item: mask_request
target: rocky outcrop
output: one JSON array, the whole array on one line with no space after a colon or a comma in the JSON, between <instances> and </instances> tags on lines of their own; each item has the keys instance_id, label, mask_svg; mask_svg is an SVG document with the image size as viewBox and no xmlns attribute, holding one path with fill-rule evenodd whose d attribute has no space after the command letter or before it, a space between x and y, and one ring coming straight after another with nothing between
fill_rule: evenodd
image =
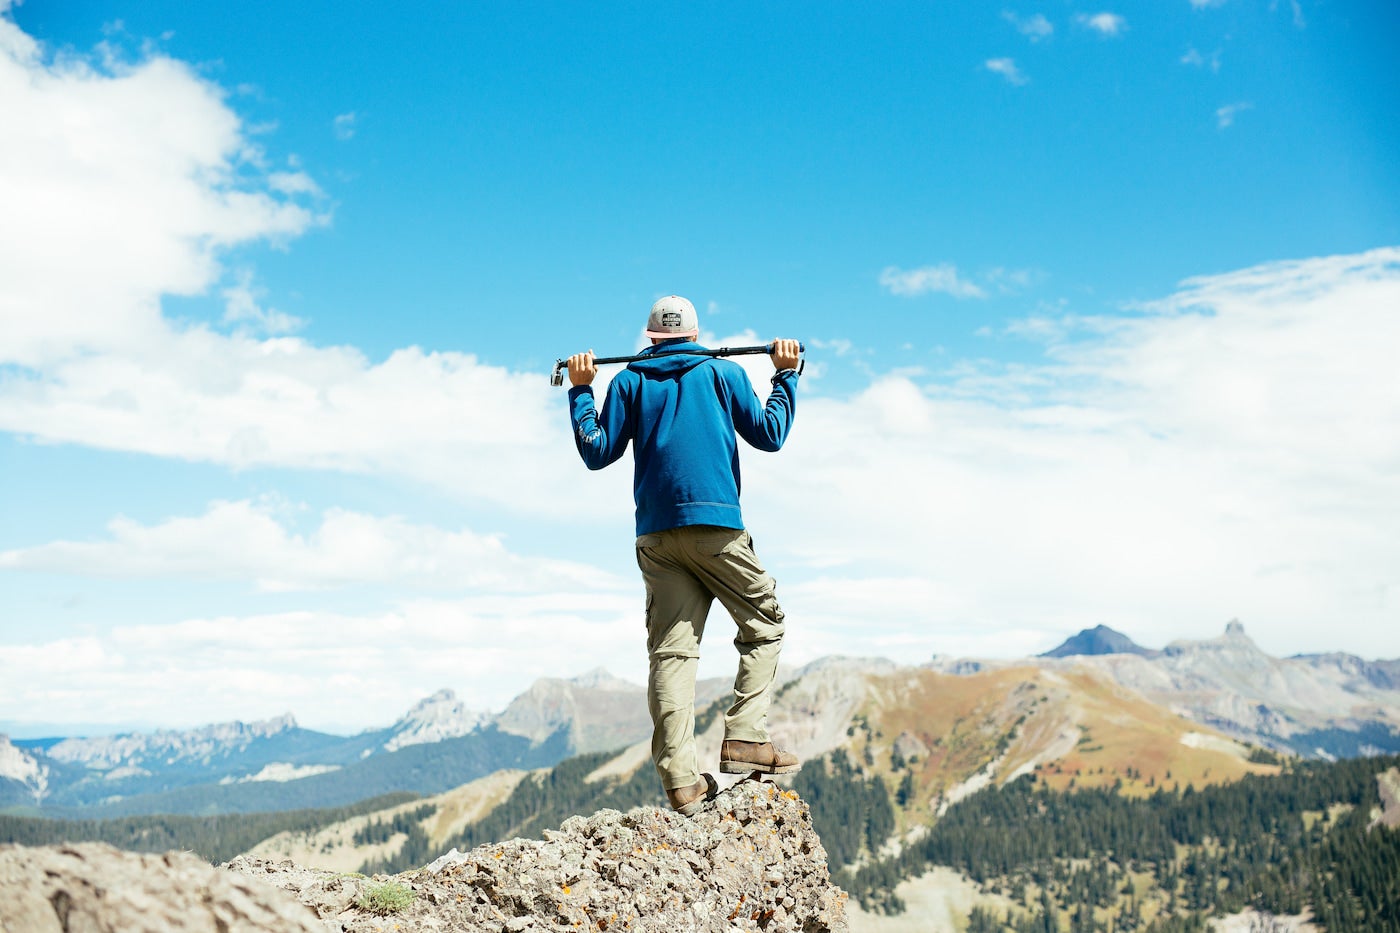
<instances>
[{"instance_id":1,"label":"rocky outcrop","mask_svg":"<svg viewBox=\"0 0 1400 933\"><path fill-rule=\"evenodd\" d=\"M651 931L678 933L743 930L770 933L817 933L846 930L846 895L830 881L825 850L812 827L807 806L796 794L769 783L745 781L722 793L702 813L689 818L655 807L640 807L625 814L610 810L572 818L540 840L515 839L444 856L426 868L391 877L362 878L300 868L292 863L241 857L226 865L230 872L270 883L289 892L316 912L329 929L356 933L394 928L469 933L511 933L534 930ZM387 918L367 908L373 888L390 882L412 891L412 902Z\"/></svg>"},{"instance_id":2,"label":"rocky outcrop","mask_svg":"<svg viewBox=\"0 0 1400 933\"><path fill-rule=\"evenodd\" d=\"M176 852L156 855L123 852L105 844L85 843L37 848L0 845L0 930L4 933L148 933L326 933L315 914L286 893L239 874L216 869L193 854Z\"/></svg>"}]
</instances>

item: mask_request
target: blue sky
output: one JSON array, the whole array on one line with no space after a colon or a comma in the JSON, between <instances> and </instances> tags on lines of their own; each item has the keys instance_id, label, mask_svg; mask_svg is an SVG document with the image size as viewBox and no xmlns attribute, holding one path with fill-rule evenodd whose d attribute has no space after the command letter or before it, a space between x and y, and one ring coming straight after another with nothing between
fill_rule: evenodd
<instances>
[{"instance_id":1,"label":"blue sky","mask_svg":"<svg viewBox=\"0 0 1400 933\"><path fill-rule=\"evenodd\" d=\"M562 394L545 383L553 359L579 349L630 352L655 296L690 296L711 341L806 340L812 360L790 449L745 460L745 513L794 620L786 656L798 664L833 651L918 661L932 653L1011 655L1044 650L1078 628L1106 622L1149 644L1212 635L1236 615L1268 651L1400 655L1400 448L1381 426L1400 412L1390 361L1400 349L1400 81L1392 64L1400 17L1393 4L1181 0L1135 4L626 5L474 4L408 10L373 4L0 3L0 238L0 724L190 723L296 712L306 724L352 729L384 721L439 686L494 709L539 675L572 676L598 664L637 680L644 672L626 467L587 475L571 449ZM704 673L724 674L733 658L713 634Z\"/></svg>"}]
</instances>

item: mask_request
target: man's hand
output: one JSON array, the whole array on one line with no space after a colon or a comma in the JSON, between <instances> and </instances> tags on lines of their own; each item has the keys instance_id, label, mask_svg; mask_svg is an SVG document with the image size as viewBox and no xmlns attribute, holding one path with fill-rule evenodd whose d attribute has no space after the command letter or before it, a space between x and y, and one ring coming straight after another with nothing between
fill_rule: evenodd
<instances>
[{"instance_id":1,"label":"man's hand","mask_svg":"<svg viewBox=\"0 0 1400 933\"><path fill-rule=\"evenodd\" d=\"M568 358L567 364L570 381L572 386L586 386L592 383L597 374L594 352L590 350L583 353L574 354Z\"/></svg>"},{"instance_id":2,"label":"man's hand","mask_svg":"<svg viewBox=\"0 0 1400 933\"><path fill-rule=\"evenodd\" d=\"M771 343L772 349L769 355L776 370L797 369L800 357L800 342L793 339L776 339Z\"/></svg>"}]
</instances>

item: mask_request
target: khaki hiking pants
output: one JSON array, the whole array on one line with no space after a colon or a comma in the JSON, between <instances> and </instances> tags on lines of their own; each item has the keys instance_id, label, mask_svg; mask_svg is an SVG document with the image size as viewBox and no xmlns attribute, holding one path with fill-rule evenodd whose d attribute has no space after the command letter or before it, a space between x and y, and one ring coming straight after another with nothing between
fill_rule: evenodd
<instances>
[{"instance_id":1,"label":"khaki hiking pants","mask_svg":"<svg viewBox=\"0 0 1400 933\"><path fill-rule=\"evenodd\" d=\"M740 654L732 704L725 716L725 739L768 742L767 719L784 631L784 615L775 598L775 580L764 571L753 550L751 536L744 530L701 525L680 527L636 538L637 561L646 585L646 619L649 662L648 703L653 723L652 758L666 790L694 785L699 779L694 730L694 691L700 644L710 606L717 598L738 625L734 643Z\"/></svg>"}]
</instances>

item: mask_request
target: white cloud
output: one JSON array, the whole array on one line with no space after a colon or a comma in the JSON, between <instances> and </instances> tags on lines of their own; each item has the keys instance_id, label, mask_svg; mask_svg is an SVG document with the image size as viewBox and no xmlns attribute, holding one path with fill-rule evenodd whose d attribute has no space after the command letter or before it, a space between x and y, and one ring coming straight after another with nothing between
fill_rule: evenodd
<instances>
[{"instance_id":1,"label":"white cloud","mask_svg":"<svg viewBox=\"0 0 1400 933\"><path fill-rule=\"evenodd\" d=\"M960 276L955 265L944 263L907 270L892 266L886 268L880 273L879 284L892 294L911 297L936 292L942 292L957 298L985 298L986 292L974 283Z\"/></svg>"},{"instance_id":2,"label":"white cloud","mask_svg":"<svg viewBox=\"0 0 1400 933\"><path fill-rule=\"evenodd\" d=\"M590 566L569 561L523 557L509 551L499 535L482 535L467 529L455 531L339 509L328 509L315 531L300 535L283 520L275 503L214 501L202 516L172 518L153 526L118 517L108 524L108 540L85 542L63 541L0 552L0 569L128 578L147 577L247 581L269 591L302 590L365 584L385 584L397 587L496 592L551 593L567 588L584 591L619 587L619 580Z\"/></svg>"},{"instance_id":3,"label":"white cloud","mask_svg":"<svg viewBox=\"0 0 1400 933\"><path fill-rule=\"evenodd\" d=\"M1116 37L1122 35L1128 28L1125 18L1121 15L1108 12L1102 12L1094 14L1079 14L1075 17L1077 23L1096 32L1105 37Z\"/></svg>"},{"instance_id":4,"label":"white cloud","mask_svg":"<svg viewBox=\"0 0 1400 933\"><path fill-rule=\"evenodd\" d=\"M1218 128L1225 129L1233 125L1236 117L1239 113L1252 109L1253 105L1251 102L1238 102L1219 107L1215 112Z\"/></svg>"},{"instance_id":5,"label":"white cloud","mask_svg":"<svg viewBox=\"0 0 1400 933\"><path fill-rule=\"evenodd\" d=\"M201 294L220 277L217 250L248 241L297 235L324 218L294 198L315 186L297 172L263 173L261 151L249 142L236 115L224 104L222 91L181 63L158 55L136 64L101 64L68 55L53 60L9 19L0 17L0 95L5 101L5 119L0 121L0 198L9 220L0 227L0 361L37 368L91 350L113 351L139 345L154 331L162 330L159 296Z\"/></svg>"},{"instance_id":6,"label":"white cloud","mask_svg":"<svg viewBox=\"0 0 1400 933\"><path fill-rule=\"evenodd\" d=\"M1053 34L1054 28L1050 21L1040 12L1027 17L1022 17L1010 11L1003 11L1002 17L1033 43L1049 37Z\"/></svg>"},{"instance_id":7,"label":"white cloud","mask_svg":"<svg viewBox=\"0 0 1400 933\"><path fill-rule=\"evenodd\" d=\"M333 131L336 138L345 142L354 137L356 130L357 114L353 111L337 115L333 120Z\"/></svg>"},{"instance_id":8,"label":"white cloud","mask_svg":"<svg viewBox=\"0 0 1400 933\"><path fill-rule=\"evenodd\" d=\"M40 439L246 468L272 466L407 476L464 499L487 501L542 515L566 506L572 512L611 512L599 490L627 497L627 479L615 471L581 476L572 450L562 391L549 387L545 373L514 373L461 353L428 353L408 347L375 364L348 347L317 347L297 338L257 339L242 335L224 336L200 327L177 331L167 327L148 332L146 343L120 354L92 354L0 383L0 429Z\"/></svg>"},{"instance_id":9,"label":"white cloud","mask_svg":"<svg viewBox=\"0 0 1400 933\"><path fill-rule=\"evenodd\" d=\"M1347 649L1369 656L1400 656L1400 632L1390 623L1400 567L1400 492L1393 480L1400 435L1376 427L1400 423L1400 382L1390 377L1400 335L1400 249L1276 264L1186 282L1177 294L1126 317L1069 318L1040 334L1048 341L1046 363L995 368L971 365L937 383L890 375L850 399L809 398L782 458L751 458L745 466L746 515L767 548L784 541L779 567L803 563L835 589L872 577L922 580L937 597L909 598L901 612L865 612L866 638L892 638L916 625L937 633L962 626L1067 633L1103 621L1157 646L1174 637L1214 634L1230 616L1256 620L1260 643L1277 652ZM819 634L831 644L841 642L835 627ZM831 596L805 607L820 614Z\"/></svg>"},{"instance_id":10,"label":"white cloud","mask_svg":"<svg viewBox=\"0 0 1400 933\"><path fill-rule=\"evenodd\" d=\"M210 617L171 624L121 626L101 635L0 645L0 710L41 710L49 721L91 721L96 708L110 721L155 721L174 726L273 716L290 710L311 727L382 725L440 686L454 688L469 707L499 710L535 677L576 675L602 663L633 682L645 683L646 663L640 593L606 594L591 591L408 602L387 612L359 615L318 612L288 612L246 617Z\"/></svg>"},{"instance_id":11,"label":"white cloud","mask_svg":"<svg viewBox=\"0 0 1400 933\"><path fill-rule=\"evenodd\" d=\"M617 472L581 476L570 456L563 393L549 387L544 374L513 374L463 353L426 353L410 346L375 362L349 347L319 347L297 338L258 339L296 328L297 319L264 305L249 272L227 277L219 263L220 249L251 240L295 236L322 218L281 191L315 195L315 185L297 171L263 172L263 157L217 89L180 63L159 57L108 72L74 57L54 63L9 20L0 19L0 91L6 101L6 119L0 122L0 200L20 222L0 225L0 365L10 369L0 384L0 429L48 443L71 443L237 467L278 466L409 476L466 499L482 498L546 512L564 506L613 512L600 489L626 497L627 481ZM160 310L164 296L205 294L219 288L233 334L170 320Z\"/></svg>"},{"instance_id":12,"label":"white cloud","mask_svg":"<svg viewBox=\"0 0 1400 933\"><path fill-rule=\"evenodd\" d=\"M1030 80L1020 71L1013 58L993 58L985 61L983 67L990 72L1001 75L1010 83L1018 86L1025 85Z\"/></svg>"}]
</instances>

